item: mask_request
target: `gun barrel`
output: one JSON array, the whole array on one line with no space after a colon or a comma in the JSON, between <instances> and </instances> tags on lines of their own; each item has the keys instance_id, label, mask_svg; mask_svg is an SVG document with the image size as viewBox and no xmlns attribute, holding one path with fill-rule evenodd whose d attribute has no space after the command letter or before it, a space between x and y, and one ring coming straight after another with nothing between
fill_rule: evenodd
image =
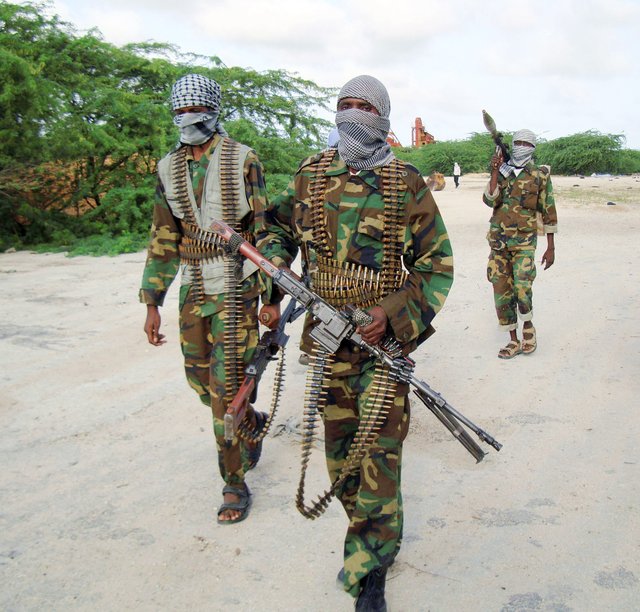
<instances>
[{"instance_id":1,"label":"gun barrel","mask_svg":"<svg viewBox=\"0 0 640 612\"><path fill-rule=\"evenodd\" d=\"M418 396L422 394L428 397L439 409L444 411L462 423L477 435L479 439L489 444L498 451L502 448L502 445L495 440L492 436L483 430L454 408L438 393L431 388L427 383L418 379L413 374L409 383L419 391Z\"/></svg>"},{"instance_id":2,"label":"gun barrel","mask_svg":"<svg viewBox=\"0 0 640 612\"><path fill-rule=\"evenodd\" d=\"M442 410L432 401L430 397L426 395L417 389L414 389L414 393L423 403L441 422L463 446L476 460L478 464L484 457L486 453L480 448L466 431L453 416Z\"/></svg>"}]
</instances>

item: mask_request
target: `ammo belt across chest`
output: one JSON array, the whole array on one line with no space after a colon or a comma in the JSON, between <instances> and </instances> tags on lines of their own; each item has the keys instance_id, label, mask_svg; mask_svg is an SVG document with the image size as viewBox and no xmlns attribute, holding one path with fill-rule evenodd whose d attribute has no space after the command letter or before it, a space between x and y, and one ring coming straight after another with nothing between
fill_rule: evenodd
<instances>
[{"instance_id":1,"label":"ammo belt across chest","mask_svg":"<svg viewBox=\"0 0 640 612\"><path fill-rule=\"evenodd\" d=\"M209 233L198 225L190 198L187 181L190 180L186 155L188 147L182 147L173 155L171 171L174 188L183 217L182 224L184 236L180 249L181 262L192 265L193 275L193 289L196 303L204 304L204 283L202 273L202 263L222 256L224 264L224 305L225 387L227 400L230 401L236 394L243 376L243 365L238 353L240 346L240 328L242 312L242 300L239 290L240 278L238 272L243 268L240 254L231 254L220 248L220 243L214 239L208 241ZM240 231L237 215L239 194L244 185L238 185L239 158L240 150L239 144L225 137L221 142L220 165L220 179L222 214L222 220L235 230Z\"/></svg>"},{"instance_id":2,"label":"ammo belt across chest","mask_svg":"<svg viewBox=\"0 0 640 612\"><path fill-rule=\"evenodd\" d=\"M405 282L406 274L402 267L402 244L400 236L400 226L404 217L403 201L407 186L402 178L404 164L395 159L382 169L382 185L384 206L383 221L383 268L379 272L361 265L336 260L329 242L324 206L327 181L326 171L335 156L335 150L327 150L320 159L310 182L312 235L316 254L316 265L310 273L314 290L335 307L341 308L349 304L365 309L377 304L383 297L396 290ZM315 437L318 417L325 407L328 392L327 383L335 357L315 343L310 356L306 380L303 425L301 473L296 498L296 508L307 518L314 519L325 511L332 498L350 475L358 471L368 450L377 438L379 429L384 425L397 393L397 381L390 378L388 367L378 363L375 367L370 394L360 418L357 430L339 474L329 489L308 506L304 499L306 473Z\"/></svg>"}]
</instances>

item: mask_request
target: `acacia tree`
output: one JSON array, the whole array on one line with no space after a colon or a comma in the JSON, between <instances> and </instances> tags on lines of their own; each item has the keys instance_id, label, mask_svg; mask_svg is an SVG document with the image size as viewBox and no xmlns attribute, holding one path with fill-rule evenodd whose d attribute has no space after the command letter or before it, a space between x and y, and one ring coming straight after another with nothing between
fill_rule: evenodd
<instances>
[{"instance_id":1,"label":"acacia tree","mask_svg":"<svg viewBox=\"0 0 640 612\"><path fill-rule=\"evenodd\" d=\"M620 154L624 137L620 135L602 134L593 130L543 143L537 148L536 154L537 158L550 165L556 173L565 174L590 174L594 172L617 172L620 164Z\"/></svg>"},{"instance_id":2,"label":"acacia tree","mask_svg":"<svg viewBox=\"0 0 640 612\"><path fill-rule=\"evenodd\" d=\"M167 102L172 83L183 74L194 71L214 78L223 87L222 119L227 121L230 134L256 149L268 171L292 173L300 159L317 146L327 123L313 116L318 107L325 107L331 92L283 70L259 71L226 66L219 58L185 55L169 44L137 44L118 47L104 41L96 29L79 35L72 26L56 17L46 17L46 5L37 3L18 5L0 2L0 76L4 86L0 101L0 224L5 241L2 245L48 241L72 241L74 236L146 234L154 180L150 173L158 160L175 144L176 134Z\"/></svg>"}]
</instances>

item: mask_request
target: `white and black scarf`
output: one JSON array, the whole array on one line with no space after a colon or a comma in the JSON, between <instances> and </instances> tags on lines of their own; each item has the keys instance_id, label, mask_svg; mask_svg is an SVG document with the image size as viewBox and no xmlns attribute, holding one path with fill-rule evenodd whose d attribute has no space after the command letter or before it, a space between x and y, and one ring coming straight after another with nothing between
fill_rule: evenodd
<instances>
[{"instance_id":1,"label":"white and black scarf","mask_svg":"<svg viewBox=\"0 0 640 612\"><path fill-rule=\"evenodd\" d=\"M395 156L386 140L390 127L389 115L390 111L390 103L388 93L383 84L372 76L362 75L350 80L339 92L338 101L347 98L355 98L367 101L381 114L378 115L357 109L350 109L337 112L335 121L339 134L338 151L341 158L348 166L360 170L370 169L388 164Z\"/></svg>"}]
</instances>

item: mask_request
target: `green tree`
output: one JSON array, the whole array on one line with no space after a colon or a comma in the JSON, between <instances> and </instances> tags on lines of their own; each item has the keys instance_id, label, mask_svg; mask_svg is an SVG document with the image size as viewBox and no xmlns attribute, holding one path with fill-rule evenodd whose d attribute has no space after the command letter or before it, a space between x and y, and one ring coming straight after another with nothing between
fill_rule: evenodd
<instances>
[{"instance_id":1,"label":"green tree","mask_svg":"<svg viewBox=\"0 0 640 612\"><path fill-rule=\"evenodd\" d=\"M64 240L67 244L75 239L98 234L105 236L146 235L154 188L150 175L156 163L175 143L177 134L168 105L169 90L176 78L193 71L215 78L223 88L222 119L227 122L230 134L256 149L269 172L292 174L301 158L317 147L328 124L314 116L319 107L325 107L331 91L283 70L258 71L225 66L219 58L184 55L169 44L138 44L119 47L105 42L96 29L79 36L71 25L56 17L46 17L45 4L33 3L18 5L1 2L0 7L0 76L4 82L0 101L0 223L2 246Z\"/></svg>"},{"instance_id":2,"label":"green tree","mask_svg":"<svg viewBox=\"0 0 640 612\"><path fill-rule=\"evenodd\" d=\"M555 173L562 174L577 174L584 175L593 173L616 172L619 166L621 148L624 138L620 135L602 134L596 131L589 131L582 133L560 138L547 142L540 143L536 151L536 158L540 163L549 164Z\"/></svg>"},{"instance_id":3,"label":"green tree","mask_svg":"<svg viewBox=\"0 0 640 612\"><path fill-rule=\"evenodd\" d=\"M487 170L491 156L495 147L489 134L473 134L468 140L445 141L437 142L418 148L404 148L397 151L397 156L415 166L425 177L433 172L438 172L450 176L453 171L453 164L457 161L460 165L463 173L472 173L483 172Z\"/></svg>"}]
</instances>

